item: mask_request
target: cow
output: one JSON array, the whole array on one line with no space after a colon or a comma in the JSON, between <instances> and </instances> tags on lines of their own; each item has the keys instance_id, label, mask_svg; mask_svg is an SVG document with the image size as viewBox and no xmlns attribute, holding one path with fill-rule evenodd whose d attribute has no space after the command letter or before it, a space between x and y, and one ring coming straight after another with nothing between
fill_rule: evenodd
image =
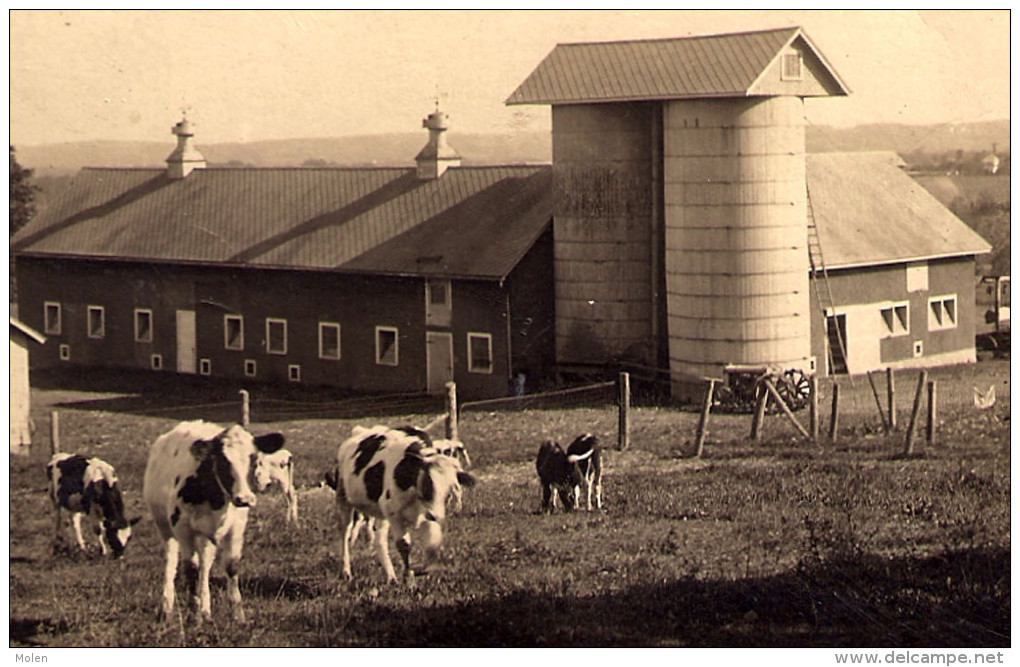
<instances>
[{"instance_id":1,"label":"cow","mask_svg":"<svg viewBox=\"0 0 1020 667\"><path fill-rule=\"evenodd\" d=\"M62 510L70 514L77 544L83 552L87 551L81 530L82 516L91 516L97 524L95 530L103 556L111 555L116 559L123 556L134 525L139 521L141 517L126 519L123 497L113 466L99 458L67 453L57 453L51 458L46 467L49 495L54 511L55 544L59 544L63 535Z\"/></svg>"},{"instance_id":2,"label":"cow","mask_svg":"<svg viewBox=\"0 0 1020 667\"><path fill-rule=\"evenodd\" d=\"M580 487L582 483L587 487L587 510L592 510L592 491L595 491L597 508L601 509L601 478L602 470L601 451L596 437L588 432L576 437L565 452L557 442L546 440L540 447L536 460L536 467L543 493L541 511L552 511L556 505L554 490L561 500L565 510L570 511L576 507L580 499Z\"/></svg>"},{"instance_id":3,"label":"cow","mask_svg":"<svg viewBox=\"0 0 1020 667\"><path fill-rule=\"evenodd\" d=\"M457 459L460 463L463 470L469 470L471 467L471 460L464 444L460 440L442 439L432 439L432 447L437 453ZM463 509L462 495L462 487L456 486L451 493L450 501L458 513Z\"/></svg>"},{"instance_id":4,"label":"cow","mask_svg":"<svg viewBox=\"0 0 1020 667\"><path fill-rule=\"evenodd\" d=\"M397 579L388 551L388 537L391 524L397 536L396 545L402 559L404 584L414 586L414 574L409 561L412 531L424 524L427 530L426 551L429 560L436 555L442 540L442 523L445 519L447 499L456 488L474 486L476 479L464 470L457 459L438 454L432 447L431 438L423 431L410 427L391 429L381 425L370 428L355 427L351 436L338 447L336 498L341 534L344 578L351 579L350 549L358 514L373 521L372 537L377 557L385 572L388 582L395 583Z\"/></svg>"},{"instance_id":5,"label":"cow","mask_svg":"<svg viewBox=\"0 0 1020 667\"><path fill-rule=\"evenodd\" d=\"M288 449L281 449L276 452L259 457L252 469L251 479L257 492L261 493L266 491L271 484L277 484L285 496L287 504L287 521L296 523L298 519L298 503L294 480L294 473L295 463L293 454Z\"/></svg>"},{"instance_id":6,"label":"cow","mask_svg":"<svg viewBox=\"0 0 1020 667\"><path fill-rule=\"evenodd\" d=\"M161 616L168 619L175 602L174 580L180 555L184 557L184 573L191 601L201 614L199 620L211 618L209 575L217 556L225 562L228 577L227 596L232 605L235 621L244 622L245 618L238 583L239 567L249 510L257 502L249 484L250 467L264 455L278 451L284 445L284 437L276 432L255 437L240 425L222 426L202 421L181 422L173 429L157 438L151 448L144 476L143 495L165 544L166 558Z\"/></svg>"}]
</instances>

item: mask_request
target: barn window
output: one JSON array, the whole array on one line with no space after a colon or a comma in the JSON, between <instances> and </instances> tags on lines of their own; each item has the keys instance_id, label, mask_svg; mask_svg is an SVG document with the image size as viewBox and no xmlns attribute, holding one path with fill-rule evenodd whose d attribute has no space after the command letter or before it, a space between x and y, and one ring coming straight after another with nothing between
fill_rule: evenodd
<instances>
[{"instance_id":1,"label":"barn window","mask_svg":"<svg viewBox=\"0 0 1020 667\"><path fill-rule=\"evenodd\" d=\"M244 347L244 336L243 317L239 315L224 315L224 345L226 349L235 350L242 350Z\"/></svg>"},{"instance_id":2,"label":"barn window","mask_svg":"<svg viewBox=\"0 0 1020 667\"><path fill-rule=\"evenodd\" d=\"M135 342L153 342L152 317L152 311L148 309L137 309L134 311L135 327Z\"/></svg>"},{"instance_id":3,"label":"barn window","mask_svg":"<svg viewBox=\"0 0 1020 667\"><path fill-rule=\"evenodd\" d=\"M375 328L376 338L376 363L381 365L398 366L398 329L393 327L378 326Z\"/></svg>"},{"instance_id":4,"label":"barn window","mask_svg":"<svg viewBox=\"0 0 1020 667\"><path fill-rule=\"evenodd\" d=\"M61 334L62 318L62 308L60 302L54 302L48 301L44 303L44 333L49 334Z\"/></svg>"},{"instance_id":5,"label":"barn window","mask_svg":"<svg viewBox=\"0 0 1020 667\"><path fill-rule=\"evenodd\" d=\"M257 373L257 365L255 360L249 359L244 360L244 375L248 377L255 377Z\"/></svg>"},{"instance_id":6,"label":"barn window","mask_svg":"<svg viewBox=\"0 0 1020 667\"><path fill-rule=\"evenodd\" d=\"M211 360L207 358L199 359L199 374L207 376L211 375Z\"/></svg>"},{"instance_id":7,"label":"barn window","mask_svg":"<svg viewBox=\"0 0 1020 667\"><path fill-rule=\"evenodd\" d=\"M470 332L468 334L468 368L470 372L491 374L493 370L492 339L491 334Z\"/></svg>"},{"instance_id":8,"label":"barn window","mask_svg":"<svg viewBox=\"0 0 1020 667\"><path fill-rule=\"evenodd\" d=\"M319 322L319 358L326 359L341 359L341 344L340 324L332 322Z\"/></svg>"},{"instance_id":9,"label":"barn window","mask_svg":"<svg viewBox=\"0 0 1020 667\"><path fill-rule=\"evenodd\" d=\"M294 382L301 382L301 366L296 364L292 364L288 366L288 377L289 381Z\"/></svg>"},{"instance_id":10,"label":"barn window","mask_svg":"<svg viewBox=\"0 0 1020 667\"><path fill-rule=\"evenodd\" d=\"M889 305L881 309L881 314L885 327L885 331L886 337L891 337L905 335L909 333L909 305L906 301Z\"/></svg>"},{"instance_id":11,"label":"barn window","mask_svg":"<svg viewBox=\"0 0 1020 667\"><path fill-rule=\"evenodd\" d=\"M918 340L913 342L913 357L917 358L923 356L923 341Z\"/></svg>"},{"instance_id":12,"label":"barn window","mask_svg":"<svg viewBox=\"0 0 1020 667\"><path fill-rule=\"evenodd\" d=\"M956 295L947 295L943 296L933 297L929 299L928 324L929 331L955 328L957 324Z\"/></svg>"},{"instance_id":13,"label":"barn window","mask_svg":"<svg viewBox=\"0 0 1020 667\"><path fill-rule=\"evenodd\" d=\"M69 344L61 344L59 347L59 357L61 360L68 361L71 359L71 352Z\"/></svg>"},{"instance_id":14,"label":"barn window","mask_svg":"<svg viewBox=\"0 0 1020 667\"><path fill-rule=\"evenodd\" d=\"M105 311L103 306L88 306L87 313L87 332L89 338L100 339L105 337Z\"/></svg>"},{"instance_id":15,"label":"barn window","mask_svg":"<svg viewBox=\"0 0 1020 667\"><path fill-rule=\"evenodd\" d=\"M266 351L270 354L287 354L287 320L278 318L266 318Z\"/></svg>"},{"instance_id":16,"label":"barn window","mask_svg":"<svg viewBox=\"0 0 1020 667\"><path fill-rule=\"evenodd\" d=\"M791 51L783 54L781 64L781 79L788 81L797 81L802 80L803 76L802 71L802 57L800 53L795 51Z\"/></svg>"},{"instance_id":17,"label":"barn window","mask_svg":"<svg viewBox=\"0 0 1020 667\"><path fill-rule=\"evenodd\" d=\"M928 267L926 263L921 263L913 264L906 266L906 286L908 292L928 291Z\"/></svg>"},{"instance_id":18,"label":"barn window","mask_svg":"<svg viewBox=\"0 0 1020 667\"><path fill-rule=\"evenodd\" d=\"M163 360L161 354L152 354L151 357L151 366L152 370L163 370Z\"/></svg>"}]
</instances>

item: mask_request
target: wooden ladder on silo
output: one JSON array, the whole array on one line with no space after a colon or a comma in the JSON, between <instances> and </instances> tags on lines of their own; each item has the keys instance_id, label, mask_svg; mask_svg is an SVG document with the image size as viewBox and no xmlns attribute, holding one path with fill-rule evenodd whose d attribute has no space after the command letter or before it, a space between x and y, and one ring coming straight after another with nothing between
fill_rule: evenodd
<instances>
[{"instance_id":1,"label":"wooden ladder on silo","mask_svg":"<svg viewBox=\"0 0 1020 667\"><path fill-rule=\"evenodd\" d=\"M826 335L829 339L828 322L828 314L832 312L837 342L845 368L847 364L846 343L835 317L833 296L824 259L810 193L810 189L806 185L807 238L809 259L812 280L815 284L814 290L819 309L823 316L823 325ZM831 344L827 344L828 367L831 374L835 366L835 360ZM824 292L819 283L819 276L824 287Z\"/></svg>"}]
</instances>

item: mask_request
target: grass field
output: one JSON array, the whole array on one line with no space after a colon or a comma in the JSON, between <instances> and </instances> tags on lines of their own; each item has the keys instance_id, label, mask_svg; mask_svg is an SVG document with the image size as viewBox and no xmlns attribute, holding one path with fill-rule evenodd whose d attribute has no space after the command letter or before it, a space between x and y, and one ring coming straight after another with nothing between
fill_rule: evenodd
<instances>
[{"instance_id":1,"label":"grass field","mask_svg":"<svg viewBox=\"0 0 1020 667\"><path fill-rule=\"evenodd\" d=\"M922 433L917 457L900 457L915 375L900 376L899 433L882 434L867 381L858 378L843 403L841 440L835 445L804 443L781 416L768 417L763 442L748 442L749 416L713 414L703 458L687 457L698 414L662 407L634 407L629 450L615 451L616 410L612 406L506 412L465 412L459 427L481 483L465 493L463 512L448 519L443 555L412 590L384 584L383 572L363 541L355 548L353 582L340 579L336 524L329 492L317 486L339 443L357 423L426 424L436 412L267 422L254 412L253 432L282 431L299 460L301 526L286 527L282 496L265 496L251 515L241 580L249 621L244 627L228 619L222 574L213 579L213 621L199 626L186 613L157 624L163 555L153 524L141 505L141 479L149 443L181 419L205 415L202 410L168 410L182 390L132 394L61 387L52 379L32 396L40 433L29 457L10 457L10 634L12 646L922 646L1010 646L1010 405L1008 360L935 371L940 383L940 427L937 444L926 448ZM43 467L50 453L44 419L51 408L60 409L62 448L98 455L116 466L125 489L129 515L143 514L123 563L51 551L52 523ZM581 431L593 431L608 445L603 512L537 515L540 494L532 460L543 437L568 440ZM980 412L968 403L970 386L997 386L998 404ZM221 396L189 394L189 402L207 404L235 398L225 389Z\"/></svg>"}]
</instances>

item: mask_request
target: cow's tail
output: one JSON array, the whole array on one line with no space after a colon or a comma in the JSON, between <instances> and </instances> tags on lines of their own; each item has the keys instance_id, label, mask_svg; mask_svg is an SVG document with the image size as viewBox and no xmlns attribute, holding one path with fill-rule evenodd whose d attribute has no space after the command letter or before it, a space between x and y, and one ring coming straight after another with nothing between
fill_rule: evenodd
<instances>
[{"instance_id":1,"label":"cow's tail","mask_svg":"<svg viewBox=\"0 0 1020 667\"><path fill-rule=\"evenodd\" d=\"M567 460L571 463L575 463L580 461L585 460L591 457L595 450L594 447L583 454L578 454L568 455Z\"/></svg>"}]
</instances>

